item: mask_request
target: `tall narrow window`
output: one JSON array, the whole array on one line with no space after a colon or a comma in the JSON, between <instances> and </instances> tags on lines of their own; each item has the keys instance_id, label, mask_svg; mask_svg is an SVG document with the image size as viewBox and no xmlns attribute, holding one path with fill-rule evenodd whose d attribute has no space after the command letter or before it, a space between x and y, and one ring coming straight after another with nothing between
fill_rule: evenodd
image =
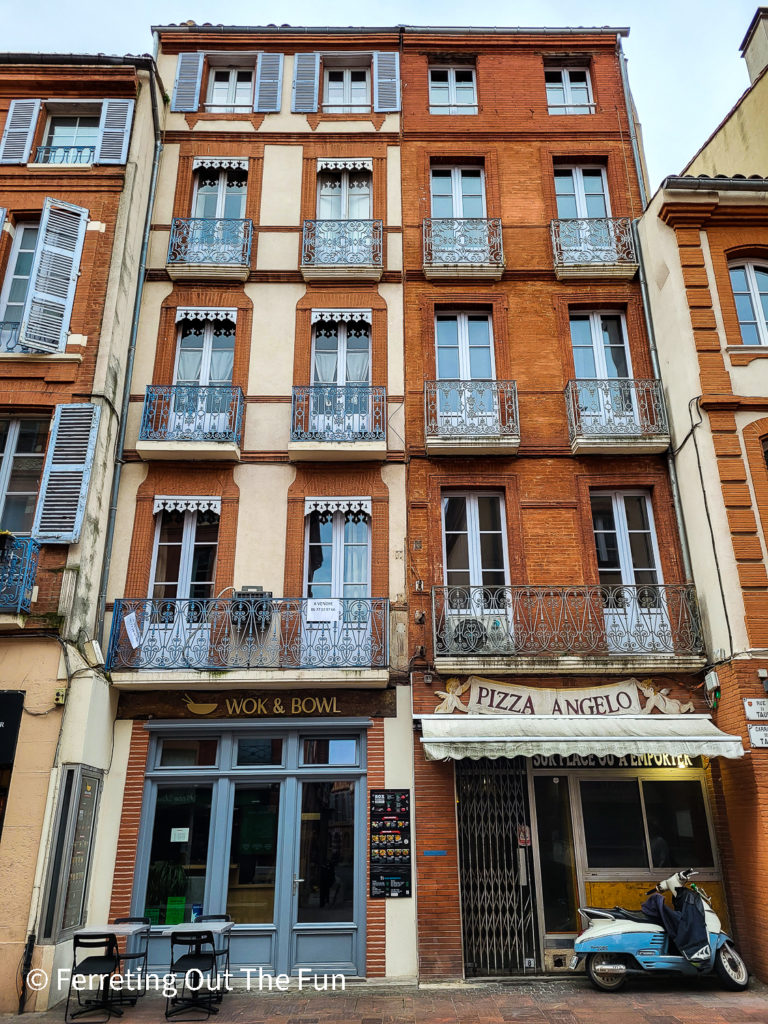
<instances>
[{"instance_id":1,"label":"tall narrow window","mask_svg":"<svg viewBox=\"0 0 768 1024\"><path fill-rule=\"evenodd\" d=\"M732 266L729 271L739 324L742 342L746 345L768 345L768 266L751 263L746 263L738 266Z\"/></svg>"},{"instance_id":2,"label":"tall narrow window","mask_svg":"<svg viewBox=\"0 0 768 1024\"><path fill-rule=\"evenodd\" d=\"M201 167L196 173L196 177L193 204L193 214L194 218L213 219L244 219L247 187L247 171L241 168Z\"/></svg>"},{"instance_id":3,"label":"tall narrow window","mask_svg":"<svg viewBox=\"0 0 768 1024\"><path fill-rule=\"evenodd\" d=\"M312 382L310 429L320 435L353 437L368 433L372 423L371 394L370 325L362 320L352 321L318 321L313 329Z\"/></svg>"},{"instance_id":4,"label":"tall narrow window","mask_svg":"<svg viewBox=\"0 0 768 1024\"><path fill-rule=\"evenodd\" d=\"M15 418L1 416L0 424L0 529L11 531L14 535L29 535L32 529L49 428L49 420L45 418Z\"/></svg>"},{"instance_id":5,"label":"tall narrow window","mask_svg":"<svg viewBox=\"0 0 768 1024\"><path fill-rule=\"evenodd\" d=\"M370 521L365 513L352 510L335 512L325 511L312 511L307 517L307 549L305 583L307 597L317 599L343 599L366 598L370 596Z\"/></svg>"},{"instance_id":6,"label":"tall narrow window","mask_svg":"<svg viewBox=\"0 0 768 1024\"><path fill-rule=\"evenodd\" d=\"M445 582L448 587L494 588L504 586L508 581L503 509L502 498L497 495L470 493L445 496L442 502L443 517Z\"/></svg>"},{"instance_id":7,"label":"tall narrow window","mask_svg":"<svg viewBox=\"0 0 768 1024\"><path fill-rule=\"evenodd\" d=\"M439 115L458 114L478 114L475 72L474 68L466 66L441 66L429 68L429 95L430 113Z\"/></svg>"},{"instance_id":8,"label":"tall narrow window","mask_svg":"<svg viewBox=\"0 0 768 1024\"><path fill-rule=\"evenodd\" d=\"M196 510L181 511L165 509L157 517L155 541L155 551L149 593L150 597L160 600L173 601L188 599L207 599L214 596L219 517L215 512Z\"/></svg>"},{"instance_id":9,"label":"tall narrow window","mask_svg":"<svg viewBox=\"0 0 768 1024\"><path fill-rule=\"evenodd\" d=\"M355 170L344 169L342 170L322 170L318 176L317 219L342 220L350 220L371 219L371 172L365 169Z\"/></svg>"},{"instance_id":10,"label":"tall narrow window","mask_svg":"<svg viewBox=\"0 0 768 1024\"><path fill-rule=\"evenodd\" d=\"M239 68L216 68L211 70L208 97L206 108L209 112L226 113L241 113L253 110L254 74L253 69Z\"/></svg>"},{"instance_id":11,"label":"tall narrow window","mask_svg":"<svg viewBox=\"0 0 768 1024\"><path fill-rule=\"evenodd\" d=\"M656 586L660 581L658 553L650 500L648 494L617 491L613 492L592 492L591 499L593 526L600 583L607 586Z\"/></svg>"},{"instance_id":12,"label":"tall narrow window","mask_svg":"<svg viewBox=\"0 0 768 1024\"><path fill-rule=\"evenodd\" d=\"M570 329L575 371L577 379L596 379L627 378L631 376L631 368L623 318L619 313L594 312L581 314L570 314Z\"/></svg>"},{"instance_id":13,"label":"tall narrow window","mask_svg":"<svg viewBox=\"0 0 768 1024\"><path fill-rule=\"evenodd\" d=\"M431 173L431 214L433 218L484 218L486 214L484 174L481 167L433 167Z\"/></svg>"},{"instance_id":14,"label":"tall narrow window","mask_svg":"<svg viewBox=\"0 0 768 1024\"><path fill-rule=\"evenodd\" d=\"M4 282L0 296L0 351L23 351L18 344L18 334L30 282L33 261L39 233L39 225L35 222L22 222L17 225Z\"/></svg>"},{"instance_id":15,"label":"tall narrow window","mask_svg":"<svg viewBox=\"0 0 768 1024\"><path fill-rule=\"evenodd\" d=\"M548 112L555 115L572 114L585 114L594 113L595 107L592 98L589 71L585 68L546 68L545 78Z\"/></svg>"},{"instance_id":16,"label":"tall narrow window","mask_svg":"<svg viewBox=\"0 0 768 1024\"><path fill-rule=\"evenodd\" d=\"M604 169L600 167L556 167L554 172L558 219L589 218L605 218L610 216L610 210Z\"/></svg>"},{"instance_id":17,"label":"tall narrow window","mask_svg":"<svg viewBox=\"0 0 768 1024\"><path fill-rule=\"evenodd\" d=\"M370 87L370 68L331 67L325 69L324 82L323 111L327 113L367 113L371 110Z\"/></svg>"}]
</instances>

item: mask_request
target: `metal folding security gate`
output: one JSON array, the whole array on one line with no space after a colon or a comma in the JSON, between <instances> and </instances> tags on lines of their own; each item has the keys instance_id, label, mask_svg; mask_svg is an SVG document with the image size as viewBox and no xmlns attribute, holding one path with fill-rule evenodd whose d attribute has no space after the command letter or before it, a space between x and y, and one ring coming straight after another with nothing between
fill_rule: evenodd
<instances>
[{"instance_id":1,"label":"metal folding security gate","mask_svg":"<svg viewBox=\"0 0 768 1024\"><path fill-rule=\"evenodd\" d=\"M525 759L483 759L456 761L456 778L458 805L458 827L465 968L467 976L512 975L536 970L538 951L536 932L530 820Z\"/></svg>"}]
</instances>

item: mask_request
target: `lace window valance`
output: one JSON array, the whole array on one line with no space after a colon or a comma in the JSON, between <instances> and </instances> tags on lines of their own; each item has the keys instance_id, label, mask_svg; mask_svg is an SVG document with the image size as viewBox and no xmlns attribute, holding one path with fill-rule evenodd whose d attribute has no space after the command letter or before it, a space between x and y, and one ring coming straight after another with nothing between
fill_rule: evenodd
<instances>
[{"instance_id":1,"label":"lace window valance","mask_svg":"<svg viewBox=\"0 0 768 1024\"><path fill-rule=\"evenodd\" d=\"M318 159L318 170L365 170L372 171L372 158L348 158L346 159Z\"/></svg>"},{"instance_id":2,"label":"lace window valance","mask_svg":"<svg viewBox=\"0 0 768 1024\"><path fill-rule=\"evenodd\" d=\"M313 309L311 312L311 323L335 321L338 322L345 322L364 321L370 324L372 320L372 311L369 309Z\"/></svg>"},{"instance_id":3,"label":"lace window valance","mask_svg":"<svg viewBox=\"0 0 768 1024\"><path fill-rule=\"evenodd\" d=\"M224 157L196 157L193 161L193 170L203 167L208 168L229 168L247 171L248 167L248 159Z\"/></svg>"},{"instance_id":4,"label":"lace window valance","mask_svg":"<svg viewBox=\"0 0 768 1024\"><path fill-rule=\"evenodd\" d=\"M305 497L305 516L315 511L323 513L344 512L360 513L370 518L371 514L371 497Z\"/></svg>"},{"instance_id":5,"label":"lace window valance","mask_svg":"<svg viewBox=\"0 0 768 1024\"><path fill-rule=\"evenodd\" d=\"M176 311L176 323L183 319L192 320L229 320L236 323L238 310L235 308L220 308L179 307Z\"/></svg>"},{"instance_id":6,"label":"lace window valance","mask_svg":"<svg viewBox=\"0 0 768 1024\"><path fill-rule=\"evenodd\" d=\"M221 498L204 496L174 496L162 495L154 497L153 514L163 511L209 511L221 514Z\"/></svg>"}]
</instances>

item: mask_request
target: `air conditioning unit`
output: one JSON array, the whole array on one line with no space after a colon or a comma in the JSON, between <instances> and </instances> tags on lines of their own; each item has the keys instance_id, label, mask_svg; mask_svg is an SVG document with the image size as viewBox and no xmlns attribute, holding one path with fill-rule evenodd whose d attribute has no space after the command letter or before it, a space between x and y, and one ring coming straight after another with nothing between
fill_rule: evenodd
<instances>
[{"instance_id":1,"label":"air conditioning unit","mask_svg":"<svg viewBox=\"0 0 768 1024\"><path fill-rule=\"evenodd\" d=\"M447 611L445 618L445 645L447 653L460 655L513 654L514 650L511 621L502 611L491 611L484 613L465 614Z\"/></svg>"}]
</instances>

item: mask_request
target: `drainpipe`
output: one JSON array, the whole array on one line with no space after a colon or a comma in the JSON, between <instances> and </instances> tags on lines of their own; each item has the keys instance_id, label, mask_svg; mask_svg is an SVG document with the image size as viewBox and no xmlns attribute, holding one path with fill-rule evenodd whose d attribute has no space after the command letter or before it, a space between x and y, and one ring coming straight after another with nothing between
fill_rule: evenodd
<instances>
[{"instance_id":1,"label":"drainpipe","mask_svg":"<svg viewBox=\"0 0 768 1024\"><path fill-rule=\"evenodd\" d=\"M643 255L638 229L639 218L632 221L632 231L639 264L639 277L644 315L648 336L653 375L655 380L661 381L660 367L648 292ZM678 480L673 456L670 448L666 456L674 509L680 538L686 583L693 583L689 543L682 511Z\"/></svg>"},{"instance_id":2,"label":"drainpipe","mask_svg":"<svg viewBox=\"0 0 768 1024\"><path fill-rule=\"evenodd\" d=\"M116 448L117 455L112 487L104 553L100 582L96 634L100 644L104 646L104 624L108 575L113 545L119 487L121 478L126 427L140 311L145 278L150 234L151 220L158 179L160 157L163 146L160 127L156 91L156 85L161 85L154 58L150 75L150 90L155 143L149 193L148 197L138 275L125 377L125 382Z\"/></svg>"}]
</instances>

